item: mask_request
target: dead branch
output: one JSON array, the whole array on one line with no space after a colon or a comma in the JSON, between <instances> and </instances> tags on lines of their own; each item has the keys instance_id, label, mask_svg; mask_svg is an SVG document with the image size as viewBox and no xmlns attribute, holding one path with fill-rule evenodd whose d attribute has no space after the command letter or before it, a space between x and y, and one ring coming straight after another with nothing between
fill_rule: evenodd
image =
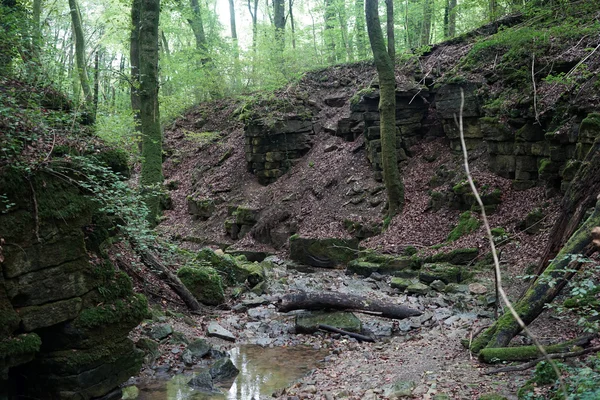
<instances>
[{"instance_id":1,"label":"dead branch","mask_svg":"<svg viewBox=\"0 0 600 400\"><path fill-rule=\"evenodd\" d=\"M337 333L351 337L364 342L375 342L375 341L372 337L350 332L328 325L323 324L319 324L318 327L319 329L332 332Z\"/></svg>"}]
</instances>

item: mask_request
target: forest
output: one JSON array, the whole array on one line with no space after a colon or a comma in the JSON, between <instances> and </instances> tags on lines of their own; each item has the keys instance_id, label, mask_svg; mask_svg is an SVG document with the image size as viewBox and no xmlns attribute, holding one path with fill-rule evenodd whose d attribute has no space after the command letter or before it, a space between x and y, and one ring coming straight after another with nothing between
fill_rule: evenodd
<instances>
[{"instance_id":1,"label":"forest","mask_svg":"<svg viewBox=\"0 0 600 400\"><path fill-rule=\"evenodd\" d=\"M0 0L0 400L26 399L426 399L598 399L600 371L600 253L600 5L594 0L181 0L86 1Z\"/></svg>"}]
</instances>

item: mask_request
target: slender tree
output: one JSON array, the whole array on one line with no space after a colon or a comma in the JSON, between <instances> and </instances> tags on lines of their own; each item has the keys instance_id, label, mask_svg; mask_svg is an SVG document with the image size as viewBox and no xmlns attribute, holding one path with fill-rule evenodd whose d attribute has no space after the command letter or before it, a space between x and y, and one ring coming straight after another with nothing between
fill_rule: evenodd
<instances>
[{"instance_id":1,"label":"slender tree","mask_svg":"<svg viewBox=\"0 0 600 400\"><path fill-rule=\"evenodd\" d=\"M256 56L257 44L257 16L258 0L247 0L247 4L249 12L251 16L252 22L252 45L253 55Z\"/></svg>"},{"instance_id":2,"label":"slender tree","mask_svg":"<svg viewBox=\"0 0 600 400\"><path fill-rule=\"evenodd\" d=\"M154 188L162 183L163 179L162 166L162 135L160 121L158 96L159 90L158 60L159 56L158 44L159 40L158 32L160 8L160 0L141 0L139 45L140 99L140 114L142 137L142 154L143 158L140 182L143 189ZM159 213L159 197L155 191L146 192L145 200L149 211L148 219L153 223Z\"/></svg>"},{"instance_id":3,"label":"slender tree","mask_svg":"<svg viewBox=\"0 0 600 400\"><path fill-rule=\"evenodd\" d=\"M139 86L140 78L139 65L140 61L139 44L140 26L141 22L140 18L141 6L141 0L133 0L131 11L131 18L130 49L130 99L135 128L135 130L139 137L138 145L140 152L142 149L140 111L140 103Z\"/></svg>"},{"instance_id":4,"label":"slender tree","mask_svg":"<svg viewBox=\"0 0 600 400\"><path fill-rule=\"evenodd\" d=\"M275 29L275 39L278 46L279 53L283 51L285 44L285 0L273 0L273 22Z\"/></svg>"},{"instance_id":5,"label":"slender tree","mask_svg":"<svg viewBox=\"0 0 600 400\"><path fill-rule=\"evenodd\" d=\"M201 64L205 64L209 61L207 40L205 32L204 27L200 5L199 0L190 0L191 12L191 17L187 19L189 24L193 31L196 43L196 50L200 52L200 56Z\"/></svg>"},{"instance_id":6,"label":"slender tree","mask_svg":"<svg viewBox=\"0 0 600 400\"><path fill-rule=\"evenodd\" d=\"M404 186L399 171L397 159L396 144L395 109L396 104L395 95L395 83L394 62L387 52L380 23L378 12L378 0L366 0L366 20L368 33L379 78L380 96L379 108L380 116L380 129L382 152L382 161L384 180L387 192L388 202L388 217L392 217L402 211L404 203Z\"/></svg>"},{"instance_id":7,"label":"slender tree","mask_svg":"<svg viewBox=\"0 0 600 400\"><path fill-rule=\"evenodd\" d=\"M444 17L444 37L447 39L454 37L456 34L456 14L455 9L457 4L457 0L446 0L446 3Z\"/></svg>"},{"instance_id":8,"label":"slender tree","mask_svg":"<svg viewBox=\"0 0 600 400\"><path fill-rule=\"evenodd\" d=\"M355 20L356 38L356 42L358 54L358 59L365 59L367 55L366 41L365 30L365 11L364 0L355 0Z\"/></svg>"},{"instance_id":9,"label":"slender tree","mask_svg":"<svg viewBox=\"0 0 600 400\"><path fill-rule=\"evenodd\" d=\"M432 0L423 0L423 16L421 32L421 36L420 45L424 46L429 44L431 40L431 30L433 9L432 8Z\"/></svg>"},{"instance_id":10,"label":"slender tree","mask_svg":"<svg viewBox=\"0 0 600 400\"><path fill-rule=\"evenodd\" d=\"M288 5L289 10L289 15L291 27L292 41L292 49L296 49L295 27L295 24L293 10L293 6L294 0L289 0Z\"/></svg>"},{"instance_id":11,"label":"slender tree","mask_svg":"<svg viewBox=\"0 0 600 400\"><path fill-rule=\"evenodd\" d=\"M89 122L93 122L93 117L90 112L93 108L93 96L89 81L87 70L86 53L86 48L81 15L77 0L69 0L70 13L71 17L73 35L75 39L75 55L80 86L83 91L84 95L85 111L88 116Z\"/></svg>"},{"instance_id":12,"label":"slender tree","mask_svg":"<svg viewBox=\"0 0 600 400\"><path fill-rule=\"evenodd\" d=\"M395 62L395 44L394 21L394 7L393 0L386 0L386 16L387 38L387 47L389 56L394 64Z\"/></svg>"},{"instance_id":13,"label":"slender tree","mask_svg":"<svg viewBox=\"0 0 600 400\"><path fill-rule=\"evenodd\" d=\"M325 0L325 12L324 16L325 22L324 34L324 38L326 45L328 54L327 59L330 64L334 64L336 61L336 47L334 29L335 11L333 5L333 0Z\"/></svg>"}]
</instances>

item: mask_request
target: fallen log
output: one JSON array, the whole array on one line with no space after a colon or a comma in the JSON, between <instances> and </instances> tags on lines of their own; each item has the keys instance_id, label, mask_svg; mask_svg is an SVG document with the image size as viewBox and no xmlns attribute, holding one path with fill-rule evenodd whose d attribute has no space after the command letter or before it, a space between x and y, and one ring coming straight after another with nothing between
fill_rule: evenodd
<instances>
[{"instance_id":1,"label":"fallen log","mask_svg":"<svg viewBox=\"0 0 600 400\"><path fill-rule=\"evenodd\" d=\"M539 362L547 360L547 357L541 357L534 360L520 365L514 366L509 366L500 368L486 372L485 375L490 375L500 373L518 371L524 371L531 368L535 367ZM588 348L577 351L562 353L548 354L548 358L553 359L561 359L563 360L567 358L576 357L583 355L600 351L600 346L596 346Z\"/></svg>"},{"instance_id":2,"label":"fallen log","mask_svg":"<svg viewBox=\"0 0 600 400\"><path fill-rule=\"evenodd\" d=\"M555 258L525 294L514 306L523 322L528 325L538 317L545 308L545 304L551 302L582 265L581 255L585 256L596 250L591 247L592 239L590 234L592 229L600 224L600 200L598 200L593 213L570 238ZM521 327L510 313L504 313L491 327L487 329L476 339L472 342L470 350L474 353L478 353L484 348L497 348L506 347L515 335L521 331Z\"/></svg>"},{"instance_id":3,"label":"fallen log","mask_svg":"<svg viewBox=\"0 0 600 400\"><path fill-rule=\"evenodd\" d=\"M360 296L338 293L312 293L300 292L285 295L279 301L277 307L280 312L287 312L300 309L311 310L333 309L340 310L348 310L365 311L375 313L380 316L392 319L403 319L423 314L420 311L396 304L386 303L381 301Z\"/></svg>"},{"instance_id":4,"label":"fallen log","mask_svg":"<svg viewBox=\"0 0 600 400\"><path fill-rule=\"evenodd\" d=\"M351 337L356 339L360 341L369 342L375 342L375 341L372 337L359 334L352 332L347 331L328 325L323 324L319 324L318 327L319 329L332 332L337 333Z\"/></svg>"},{"instance_id":5,"label":"fallen log","mask_svg":"<svg viewBox=\"0 0 600 400\"><path fill-rule=\"evenodd\" d=\"M480 351L479 356L479 360L489 364L494 363L520 361L527 361L539 358L542 354L537 346L533 345L529 346L508 347L498 348L485 348ZM594 334L588 334L575 339L552 345L543 347L547 354L564 353L571 351L576 346L584 346L589 344L592 339L597 335Z\"/></svg>"},{"instance_id":6,"label":"fallen log","mask_svg":"<svg viewBox=\"0 0 600 400\"><path fill-rule=\"evenodd\" d=\"M192 312L201 312L202 307L196 298L192 294L183 284L177 276L166 266L149 250L137 250L138 254L145 265L151 270L164 276L166 283L183 301Z\"/></svg>"}]
</instances>

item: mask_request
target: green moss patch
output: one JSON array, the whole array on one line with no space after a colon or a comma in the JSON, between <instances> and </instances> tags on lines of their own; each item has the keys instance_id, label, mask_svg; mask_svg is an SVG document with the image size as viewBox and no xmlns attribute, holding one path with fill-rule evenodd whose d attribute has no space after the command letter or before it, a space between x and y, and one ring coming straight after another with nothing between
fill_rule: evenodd
<instances>
[{"instance_id":1,"label":"green moss patch","mask_svg":"<svg viewBox=\"0 0 600 400\"><path fill-rule=\"evenodd\" d=\"M468 211L461 214L457 225L450 233L447 238L448 241L454 241L476 230L480 227L480 221L474 216L472 212Z\"/></svg>"},{"instance_id":2,"label":"green moss patch","mask_svg":"<svg viewBox=\"0 0 600 400\"><path fill-rule=\"evenodd\" d=\"M116 301L85 309L81 313L74 321L75 326L83 328L89 328L98 327L124 322L136 324L148 316L148 307L146 297L140 294L136 294L124 299L118 299Z\"/></svg>"},{"instance_id":3,"label":"green moss patch","mask_svg":"<svg viewBox=\"0 0 600 400\"><path fill-rule=\"evenodd\" d=\"M216 270L210 267L188 267L190 266L180 268L177 274L179 278L191 293L201 302L208 305L215 305L222 304L225 300L222 282L220 277Z\"/></svg>"},{"instance_id":4,"label":"green moss patch","mask_svg":"<svg viewBox=\"0 0 600 400\"><path fill-rule=\"evenodd\" d=\"M27 334L23 334L0 341L0 357L7 357L38 352L42 344L40 337L34 333L29 333Z\"/></svg>"}]
</instances>

